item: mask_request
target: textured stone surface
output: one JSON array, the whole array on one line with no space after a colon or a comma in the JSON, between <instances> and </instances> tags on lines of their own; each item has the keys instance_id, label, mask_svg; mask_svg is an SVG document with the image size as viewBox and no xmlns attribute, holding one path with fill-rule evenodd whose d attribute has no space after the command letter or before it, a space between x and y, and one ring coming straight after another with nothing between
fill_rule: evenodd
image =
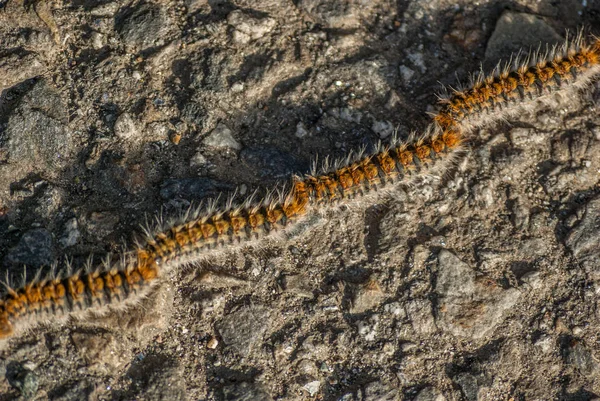
<instances>
[{"instance_id":1,"label":"textured stone surface","mask_svg":"<svg viewBox=\"0 0 600 401\"><path fill-rule=\"evenodd\" d=\"M242 356L248 356L253 349L261 343L263 334L267 331L270 319L268 311L262 306L250 306L248 307L243 307L227 315L216 324L216 328L220 335L226 345L231 347Z\"/></svg>"},{"instance_id":2,"label":"textured stone surface","mask_svg":"<svg viewBox=\"0 0 600 401\"><path fill-rule=\"evenodd\" d=\"M505 314L513 307L520 297L520 291L514 288L505 290L492 283L486 286L483 282L477 282L475 272L465 263L449 251L442 250L438 257L438 273L436 287L436 292L439 296L438 317L438 326L443 329L450 330L453 334L476 338L484 337L503 321Z\"/></svg>"},{"instance_id":3,"label":"textured stone surface","mask_svg":"<svg viewBox=\"0 0 600 401\"><path fill-rule=\"evenodd\" d=\"M152 293L134 305L37 325L0 346L0 394L2 399L103 400L420 400L592 400L600 394L599 355L600 306L598 172L600 168L599 91L595 82L578 95L553 98L511 118L473 131L461 154L446 168L408 186L372 191L359 202L345 200L302 221L291 231L241 246L235 242L161 275ZM235 192L233 204L262 196L276 183L310 171L312 161L345 159L352 152L423 132L438 107L439 86L464 87L483 61L486 72L518 45L536 48L539 41L554 43L568 30L600 26L598 1L513 1L509 11L496 2L352 0L240 1L207 0L114 2L0 0L0 249L0 280L8 273L16 286L25 269L30 280L47 263L84 268L90 255L95 267L103 257L144 241L143 225L175 220L188 206L219 197L220 206Z\"/></svg>"}]
</instances>

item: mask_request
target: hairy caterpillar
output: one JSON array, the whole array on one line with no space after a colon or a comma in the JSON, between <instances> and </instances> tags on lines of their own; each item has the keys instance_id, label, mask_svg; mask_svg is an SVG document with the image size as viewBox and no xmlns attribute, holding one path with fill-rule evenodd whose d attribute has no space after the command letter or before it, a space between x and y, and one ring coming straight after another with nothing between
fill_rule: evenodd
<instances>
[{"instance_id":1,"label":"hairy caterpillar","mask_svg":"<svg viewBox=\"0 0 600 401\"><path fill-rule=\"evenodd\" d=\"M573 42L567 40L563 45L553 47L549 52L538 51L524 56L516 55L514 61L506 63L501 69L499 65L490 76L480 73L476 75L471 86L467 88L454 90L447 98L441 100L442 108L434 117L435 123L444 131L454 130L459 131L464 135L479 127L514 116L521 111L534 107L537 102L547 102L552 96L565 94L585 88L600 72L600 38L595 38L590 44L586 44L580 33Z\"/></svg>"},{"instance_id":2,"label":"hairy caterpillar","mask_svg":"<svg viewBox=\"0 0 600 401\"><path fill-rule=\"evenodd\" d=\"M413 141L382 146L373 154L350 157L317 174L294 178L289 191L279 191L278 195L270 194L262 201L254 203L251 199L239 206L230 205L221 210L211 207L187 213L177 221L168 223L153 231L147 229L145 242L113 263L107 260L98 268L88 267L84 273L68 273L63 277L53 277L42 280L35 280L16 289L7 286L8 292L0 301L0 338L6 338L40 321L65 318L73 313L102 313L110 309L117 309L143 299L157 282L157 278L180 265L201 260L209 256L212 252L250 244L254 241L286 230L305 217L323 207L359 197L401 183L407 183L419 177L440 170L460 150L461 140L455 133L431 133Z\"/></svg>"},{"instance_id":3,"label":"hairy caterpillar","mask_svg":"<svg viewBox=\"0 0 600 401\"><path fill-rule=\"evenodd\" d=\"M442 103L440 111L433 117L433 122L423 135L377 148L372 154L357 154L315 173L293 179L288 190L273 191L261 201L255 202L252 197L238 207L229 203L223 210L212 207L187 213L177 220L162 224L156 229L146 229L146 239L113 263L109 258L97 268L88 267L85 271L35 280L17 288L7 285L7 292L0 300L0 339L9 337L42 321L64 319L72 314L85 313L102 313L110 309L117 309L143 299L156 284L160 276L181 265L204 259L214 252L251 244L273 234L290 229L307 216L329 206L348 201L401 184L408 184L426 175L442 172L462 148L461 144L474 129L507 118L539 101L544 101L550 96L584 88L600 71L600 40L596 38L587 46L579 36L576 40L554 49L548 54L535 53L508 64L502 71L486 76L480 74L469 88L455 90Z\"/></svg>"}]
</instances>

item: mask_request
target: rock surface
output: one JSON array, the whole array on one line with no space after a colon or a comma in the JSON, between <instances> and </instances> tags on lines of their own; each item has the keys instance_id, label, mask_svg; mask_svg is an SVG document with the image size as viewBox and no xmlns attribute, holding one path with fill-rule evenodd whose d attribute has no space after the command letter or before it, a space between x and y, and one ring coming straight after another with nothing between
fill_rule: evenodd
<instances>
[{"instance_id":1,"label":"rock surface","mask_svg":"<svg viewBox=\"0 0 600 401\"><path fill-rule=\"evenodd\" d=\"M397 188L318 213L291 232L247 247L235 243L163 275L155 288L139 305L37 325L0 345L0 400L325 400L342 401L591 400L599 397L600 266L600 128L598 83L593 83L580 95L569 96L475 132L453 165L406 188ZM144 238L143 226L172 221L211 198L220 206L234 193L233 204L264 193L276 183L309 172L313 162L346 158L351 152L423 131L438 106L439 83L456 88L456 78L465 85L483 61L486 72L512 51L563 41L564 32L583 26L598 35L600 3L596 1L513 0L507 12L498 2L353 0L237 1L204 0L115 2L111 1L0 1L0 278L18 286L22 276L50 275L52 262L83 269L91 254L94 262Z\"/></svg>"}]
</instances>

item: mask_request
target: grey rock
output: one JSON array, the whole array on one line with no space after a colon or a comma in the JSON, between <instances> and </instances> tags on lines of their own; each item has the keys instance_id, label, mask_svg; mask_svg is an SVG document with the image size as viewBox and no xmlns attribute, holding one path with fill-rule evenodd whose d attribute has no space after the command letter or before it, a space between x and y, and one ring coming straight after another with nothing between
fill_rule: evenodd
<instances>
[{"instance_id":1,"label":"grey rock","mask_svg":"<svg viewBox=\"0 0 600 401\"><path fill-rule=\"evenodd\" d=\"M262 342L262 338L269 325L270 317L266 308L258 305L251 305L242 307L235 311L227 315L216 324L216 328L226 345L231 347L242 356L248 356L254 347L258 345Z\"/></svg>"},{"instance_id":2,"label":"grey rock","mask_svg":"<svg viewBox=\"0 0 600 401\"><path fill-rule=\"evenodd\" d=\"M445 401L446 399L438 390L433 387L429 386L431 387L426 387L421 390L416 396L413 400L414 401Z\"/></svg>"},{"instance_id":3,"label":"grey rock","mask_svg":"<svg viewBox=\"0 0 600 401\"><path fill-rule=\"evenodd\" d=\"M10 385L20 391L24 399L33 399L38 390L39 384L39 380L36 373L17 362L8 362L6 369L6 378Z\"/></svg>"},{"instance_id":4,"label":"grey rock","mask_svg":"<svg viewBox=\"0 0 600 401\"><path fill-rule=\"evenodd\" d=\"M193 13L203 9L204 8L208 8L209 6L209 1L207 0L185 0L184 2L187 8L189 13Z\"/></svg>"},{"instance_id":5,"label":"grey rock","mask_svg":"<svg viewBox=\"0 0 600 401\"><path fill-rule=\"evenodd\" d=\"M208 167L209 163L208 159L205 157L201 151L197 151L190 159L189 163L191 168L203 168Z\"/></svg>"},{"instance_id":6,"label":"grey rock","mask_svg":"<svg viewBox=\"0 0 600 401\"><path fill-rule=\"evenodd\" d=\"M205 120L206 116L206 112L198 103L192 102L188 102L190 103L186 103L181 112L181 119L187 123L196 125L198 127L203 127Z\"/></svg>"},{"instance_id":7,"label":"grey rock","mask_svg":"<svg viewBox=\"0 0 600 401\"><path fill-rule=\"evenodd\" d=\"M372 125L372 130L382 139L384 139L390 136L394 131L394 126L388 121L375 121Z\"/></svg>"},{"instance_id":8,"label":"grey rock","mask_svg":"<svg viewBox=\"0 0 600 401\"><path fill-rule=\"evenodd\" d=\"M600 265L600 196L590 200L580 211L582 217L568 234L565 242L567 247L571 250L575 258L586 267L590 268L594 268Z\"/></svg>"},{"instance_id":9,"label":"grey rock","mask_svg":"<svg viewBox=\"0 0 600 401\"><path fill-rule=\"evenodd\" d=\"M502 58L506 58L512 54L522 49L526 50L530 48L534 50L541 44L553 44L560 43L564 40L555 30L536 15L509 11L505 11L501 16L497 22L493 33L488 41L485 56L486 62L495 63Z\"/></svg>"},{"instance_id":10,"label":"grey rock","mask_svg":"<svg viewBox=\"0 0 600 401\"><path fill-rule=\"evenodd\" d=\"M364 397L363 400L366 401L395 401L399 399L399 391L397 387L389 383L379 381L375 381L377 382L372 382L366 385L363 390Z\"/></svg>"},{"instance_id":11,"label":"grey rock","mask_svg":"<svg viewBox=\"0 0 600 401\"><path fill-rule=\"evenodd\" d=\"M149 3L143 3L134 8L126 10L122 15L117 18L117 29L123 40L126 45L136 51L141 51L164 44L164 39L168 32L170 23L164 12L159 6Z\"/></svg>"},{"instance_id":12,"label":"grey rock","mask_svg":"<svg viewBox=\"0 0 600 401\"><path fill-rule=\"evenodd\" d=\"M77 151L76 144L76 136L68 130L64 122L67 118L65 112L66 108L62 99L45 81L38 81L23 97L15 108L9 115L6 130L6 150L8 154L8 161L11 169L18 168L27 172L39 170L54 174L71 162L71 157Z\"/></svg>"},{"instance_id":13,"label":"grey rock","mask_svg":"<svg viewBox=\"0 0 600 401\"><path fill-rule=\"evenodd\" d=\"M405 65L400 65L399 69L400 75L404 83L408 85L412 83L412 79L415 73L415 71Z\"/></svg>"},{"instance_id":14,"label":"grey rock","mask_svg":"<svg viewBox=\"0 0 600 401\"><path fill-rule=\"evenodd\" d=\"M522 230L528 227L529 223L530 209L519 199L517 199L512 202L511 213L512 213L511 218L512 222L514 226L517 230Z\"/></svg>"},{"instance_id":15,"label":"grey rock","mask_svg":"<svg viewBox=\"0 0 600 401\"><path fill-rule=\"evenodd\" d=\"M97 238L103 238L109 235L114 232L114 228L119 221L119 216L111 212L105 211L101 211L99 212L93 212L89 214L83 223L87 233L94 235Z\"/></svg>"},{"instance_id":16,"label":"grey rock","mask_svg":"<svg viewBox=\"0 0 600 401\"><path fill-rule=\"evenodd\" d=\"M363 285L360 286L355 292L352 302L352 306L350 309L350 313L362 313L377 307L382 302L385 297L385 295L377 281L372 279Z\"/></svg>"},{"instance_id":17,"label":"grey rock","mask_svg":"<svg viewBox=\"0 0 600 401\"><path fill-rule=\"evenodd\" d=\"M242 383L237 383L223 387L223 396L226 401L272 401L271 395L266 392L263 387L255 383L241 382Z\"/></svg>"},{"instance_id":18,"label":"grey rock","mask_svg":"<svg viewBox=\"0 0 600 401\"><path fill-rule=\"evenodd\" d=\"M345 29L356 28L361 22L361 15L368 15L373 5L373 2L366 2L358 0L353 0L341 2L337 1L319 0L302 0L298 2L298 7L308 14L317 22L329 28Z\"/></svg>"},{"instance_id":19,"label":"grey rock","mask_svg":"<svg viewBox=\"0 0 600 401\"><path fill-rule=\"evenodd\" d=\"M227 20L228 24L234 28L233 39L235 42L244 44L249 42L249 41L258 39L271 32L276 25L276 21L271 18L255 18L252 16L247 14L240 10L234 10L228 15Z\"/></svg>"},{"instance_id":20,"label":"grey rock","mask_svg":"<svg viewBox=\"0 0 600 401\"><path fill-rule=\"evenodd\" d=\"M203 141L203 145L213 148L221 150L240 150L242 147L240 143L236 141L232 134L232 132L227 126L220 122L210 133Z\"/></svg>"},{"instance_id":21,"label":"grey rock","mask_svg":"<svg viewBox=\"0 0 600 401\"><path fill-rule=\"evenodd\" d=\"M478 400L478 396L479 386L476 377L469 373L460 373L453 378L453 381L458 384L463 394L468 401L474 401Z\"/></svg>"},{"instance_id":22,"label":"grey rock","mask_svg":"<svg viewBox=\"0 0 600 401\"><path fill-rule=\"evenodd\" d=\"M37 267L50 265L55 259L55 253L52 235L44 228L29 230L23 235L16 246L9 250L5 258L5 264L15 266L20 266L24 265Z\"/></svg>"},{"instance_id":23,"label":"grey rock","mask_svg":"<svg viewBox=\"0 0 600 401\"><path fill-rule=\"evenodd\" d=\"M234 190L233 186L208 178L188 178L184 179L169 179L161 185L160 196L165 200L174 199L201 200L218 194L221 192Z\"/></svg>"},{"instance_id":24,"label":"grey rock","mask_svg":"<svg viewBox=\"0 0 600 401\"><path fill-rule=\"evenodd\" d=\"M436 322L438 327L457 335L475 338L481 338L493 331L495 327L503 321L505 312L511 309L520 297L520 291L515 288L505 290L497 286L491 286L476 282L475 277L475 271L448 250L441 250L438 256L438 270L437 281L435 289L438 295L438 309L436 315Z\"/></svg>"},{"instance_id":25,"label":"grey rock","mask_svg":"<svg viewBox=\"0 0 600 401\"><path fill-rule=\"evenodd\" d=\"M131 140L140 135L140 131L137 125L132 116L128 113L122 113L116 120L114 126L114 131L115 135L121 139L127 140Z\"/></svg>"},{"instance_id":26,"label":"grey rock","mask_svg":"<svg viewBox=\"0 0 600 401\"><path fill-rule=\"evenodd\" d=\"M379 331L380 322L380 318L378 314L374 314L363 320L356 322L358 334L362 336L366 341L371 342L377 340L377 335Z\"/></svg>"},{"instance_id":27,"label":"grey rock","mask_svg":"<svg viewBox=\"0 0 600 401\"><path fill-rule=\"evenodd\" d=\"M5 89L13 86L21 82L39 75L43 73L45 66L39 56L33 53L27 53L23 54L17 53L10 53L0 57L0 92Z\"/></svg>"},{"instance_id":28,"label":"grey rock","mask_svg":"<svg viewBox=\"0 0 600 401\"><path fill-rule=\"evenodd\" d=\"M291 174L304 172L308 167L300 163L291 155L278 149L270 147L253 147L244 149L240 153L241 158L252 170L256 170L261 177L277 178L284 177L289 177Z\"/></svg>"},{"instance_id":29,"label":"grey rock","mask_svg":"<svg viewBox=\"0 0 600 401\"><path fill-rule=\"evenodd\" d=\"M408 317L415 332L422 334L429 334L434 333L437 329L432 312L432 307L430 301L423 299L414 299L407 302L405 306L405 312Z\"/></svg>"},{"instance_id":30,"label":"grey rock","mask_svg":"<svg viewBox=\"0 0 600 401\"><path fill-rule=\"evenodd\" d=\"M148 125L144 133L145 138L150 141L165 141L169 139L169 134L174 131L174 127L170 124L163 121L154 122Z\"/></svg>"},{"instance_id":31,"label":"grey rock","mask_svg":"<svg viewBox=\"0 0 600 401\"><path fill-rule=\"evenodd\" d=\"M75 245L80 238L81 234L78 228L78 223L76 218L71 218L65 223L63 235L61 237L59 241L62 247L67 247Z\"/></svg>"},{"instance_id":32,"label":"grey rock","mask_svg":"<svg viewBox=\"0 0 600 401\"><path fill-rule=\"evenodd\" d=\"M185 382L182 375L181 367L176 359L162 354L144 356L136 361L128 371L127 374L131 378L132 390L137 390L137 397L128 397L130 398L166 401L177 400L187 400Z\"/></svg>"},{"instance_id":33,"label":"grey rock","mask_svg":"<svg viewBox=\"0 0 600 401\"><path fill-rule=\"evenodd\" d=\"M65 195L63 190L51 185L44 185L43 189L39 195L36 194L36 203L34 209L34 213L42 218L51 219L59 210ZM41 184L46 184L42 182Z\"/></svg>"},{"instance_id":34,"label":"grey rock","mask_svg":"<svg viewBox=\"0 0 600 401\"><path fill-rule=\"evenodd\" d=\"M291 293L304 298L310 299L314 298L313 289L311 285L309 279L306 275L298 274L296 275L285 275L282 279L282 285L285 290Z\"/></svg>"},{"instance_id":35,"label":"grey rock","mask_svg":"<svg viewBox=\"0 0 600 401\"><path fill-rule=\"evenodd\" d=\"M309 132L306 128L303 122L302 123L301 121L297 123L296 128L296 134L295 132L296 137L301 138L302 138L306 137L309 133Z\"/></svg>"},{"instance_id":36,"label":"grey rock","mask_svg":"<svg viewBox=\"0 0 600 401\"><path fill-rule=\"evenodd\" d=\"M563 352L563 357L566 363L575 367L583 374L588 376L596 373L598 369L598 364L590 351L582 342L572 338L565 338L565 343L562 350Z\"/></svg>"},{"instance_id":37,"label":"grey rock","mask_svg":"<svg viewBox=\"0 0 600 401\"><path fill-rule=\"evenodd\" d=\"M316 380L313 380L303 385L303 389L308 393L310 397L312 397L316 396L319 392L321 385L320 381Z\"/></svg>"}]
</instances>

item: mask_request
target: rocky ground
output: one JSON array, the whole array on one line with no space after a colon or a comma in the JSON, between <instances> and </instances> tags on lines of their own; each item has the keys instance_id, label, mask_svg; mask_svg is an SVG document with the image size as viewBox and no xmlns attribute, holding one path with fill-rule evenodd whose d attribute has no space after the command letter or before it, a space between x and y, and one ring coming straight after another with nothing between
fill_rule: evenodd
<instances>
[{"instance_id":1,"label":"rocky ground","mask_svg":"<svg viewBox=\"0 0 600 401\"><path fill-rule=\"evenodd\" d=\"M93 320L44 325L10 341L0 352L0 400L337 400L341 401L600 400L600 188L600 85L595 84L581 96L477 133L466 153L445 177L395 191L373 203L335 210L289 240L271 241L255 248L230 250L217 258L174 273L139 307ZM141 223L161 209L166 216L197 202L237 188L240 200L259 187L269 187L293 174L306 172L316 157L341 157L354 149L425 128L441 85L464 81L482 64L487 69L514 50L558 41L581 26L600 35L600 1L298 0L1 1L0 15L0 269L18 277L25 264L30 275L65 257L80 266L90 254L103 255L134 239Z\"/></svg>"}]
</instances>

